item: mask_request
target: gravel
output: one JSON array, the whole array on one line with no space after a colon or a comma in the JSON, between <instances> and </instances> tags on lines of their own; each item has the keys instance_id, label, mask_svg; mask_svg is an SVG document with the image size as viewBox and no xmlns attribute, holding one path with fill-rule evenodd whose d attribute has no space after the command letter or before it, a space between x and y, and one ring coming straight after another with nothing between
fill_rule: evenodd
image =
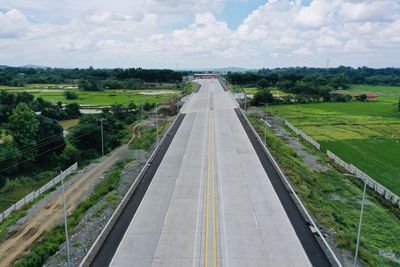
<instances>
[{"instance_id":1,"label":"gravel","mask_svg":"<svg viewBox=\"0 0 400 267\"><path fill-rule=\"evenodd\" d=\"M116 190L110 192L95 205L88 210L77 227L75 227L72 233L70 233L70 257L72 266L78 266L112 215L120 202L139 173L141 168L140 164L135 161L124 168L121 174L120 184ZM44 266L65 266L67 257L66 256L66 242L60 248L58 252L51 257L49 259Z\"/></svg>"}]
</instances>

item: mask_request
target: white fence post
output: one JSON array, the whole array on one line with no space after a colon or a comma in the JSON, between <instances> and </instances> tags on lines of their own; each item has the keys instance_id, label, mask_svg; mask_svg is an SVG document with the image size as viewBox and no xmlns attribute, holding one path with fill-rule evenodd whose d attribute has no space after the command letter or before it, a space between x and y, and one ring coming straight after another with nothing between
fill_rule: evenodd
<instances>
[{"instance_id":1,"label":"white fence post","mask_svg":"<svg viewBox=\"0 0 400 267\"><path fill-rule=\"evenodd\" d=\"M56 184L61 180L61 174L64 178L67 176L77 169L78 165L75 163L72 165L59 175L54 178L46 184L36 191L32 192L29 194L25 196L17 202L15 203L2 213L0 213L0 222L1 222L9 216L12 212L21 208L22 207L26 204L32 201Z\"/></svg>"},{"instance_id":2,"label":"white fence post","mask_svg":"<svg viewBox=\"0 0 400 267\"><path fill-rule=\"evenodd\" d=\"M398 203L400 208L400 197L395 194L387 188L379 183L369 176L360 170L355 166L347 163L331 152L331 151L327 150L326 155L337 164L341 166L351 173L363 180L364 179L365 179L368 186L376 192L395 205Z\"/></svg>"}]
</instances>

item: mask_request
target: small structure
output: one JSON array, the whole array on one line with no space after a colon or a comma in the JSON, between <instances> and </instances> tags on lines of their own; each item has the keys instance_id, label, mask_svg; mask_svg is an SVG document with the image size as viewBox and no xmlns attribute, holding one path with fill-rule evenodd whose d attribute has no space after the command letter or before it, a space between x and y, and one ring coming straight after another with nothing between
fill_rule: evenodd
<instances>
[{"instance_id":1,"label":"small structure","mask_svg":"<svg viewBox=\"0 0 400 267\"><path fill-rule=\"evenodd\" d=\"M194 74L194 78L197 79L213 79L213 78L217 79L219 78L219 74L217 73L196 73L198 74Z\"/></svg>"},{"instance_id":2,"label":"small structure","mask_svg":"<svg viewBox=\"0 0 400 267\"><path fill-rule=\"evenodd\" d=\"M374 93L368 93L367 96L367 100L369 101L373 101L377 99L378 95Z\"/></svg>"}]
</instances>

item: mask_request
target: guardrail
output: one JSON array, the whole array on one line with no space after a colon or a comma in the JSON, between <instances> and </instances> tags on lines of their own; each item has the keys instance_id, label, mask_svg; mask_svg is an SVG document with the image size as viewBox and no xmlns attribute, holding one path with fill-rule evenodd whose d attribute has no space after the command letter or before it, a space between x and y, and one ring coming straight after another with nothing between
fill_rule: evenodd
<instances>
[{"instance_id":1,"label":"guardrail","mask_svg":"<svg viewBox=\"0 0 400 267\"><path fill-rule=\"evenodd\" d=\"M298 135L300 136L306 141L312 145L319 150L320 150L320 144L313 139L297 128L290 123L286 120L285 121L285 125Z\"/></svg>"},{"instance_id":2,"label":"guardrail","mask_svg":"<svg viewBox=\"0 0 400 267\"><path fill-rule=\"evenodd\" d=\"M362 171L360 170L355 166L346 162L330 151L328 149L326 153L329 158L349 172L357 177L364 182L365 180L369 187L389 201L393 204L398 206L400 209L400 197L395 194L375 180Z\"/></svg>"},{"instance_id":3,"label":"guardrail","mask_svg":"<svg viewBox=\"0 0 400 267\"><path fill-rule=\"evenodd\" d=\"M75 163L72 165L53 179L36 191L33 192L27 195L14 204L2 213L0 215L0 223L9 216L12 212L20 209L26 204L34 200L42 194L48 190L67 176L77 169L78 165Z\"/></svg>"}]
</instances>

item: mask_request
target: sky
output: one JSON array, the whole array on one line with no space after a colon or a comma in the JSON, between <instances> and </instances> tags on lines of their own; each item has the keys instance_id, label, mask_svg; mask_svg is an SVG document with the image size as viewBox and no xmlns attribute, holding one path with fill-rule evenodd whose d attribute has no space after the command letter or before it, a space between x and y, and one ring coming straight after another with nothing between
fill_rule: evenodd
<instances>
[{"instance_id":1,"label":"sky","mask_svg":"<svg viewBox=\"0 0 400 267\"><path fill-rule=\"evenodd\" d=\"M197 68L242 67L250 69L298 66L326 67L329 59L329 67L340 66L400 67L400 0L214 0L56 0L0 0L0 64L16 66L31 64L53 67L98 67L102 68L129 67L184 69Z\"/></svg>"}]
</instances>

